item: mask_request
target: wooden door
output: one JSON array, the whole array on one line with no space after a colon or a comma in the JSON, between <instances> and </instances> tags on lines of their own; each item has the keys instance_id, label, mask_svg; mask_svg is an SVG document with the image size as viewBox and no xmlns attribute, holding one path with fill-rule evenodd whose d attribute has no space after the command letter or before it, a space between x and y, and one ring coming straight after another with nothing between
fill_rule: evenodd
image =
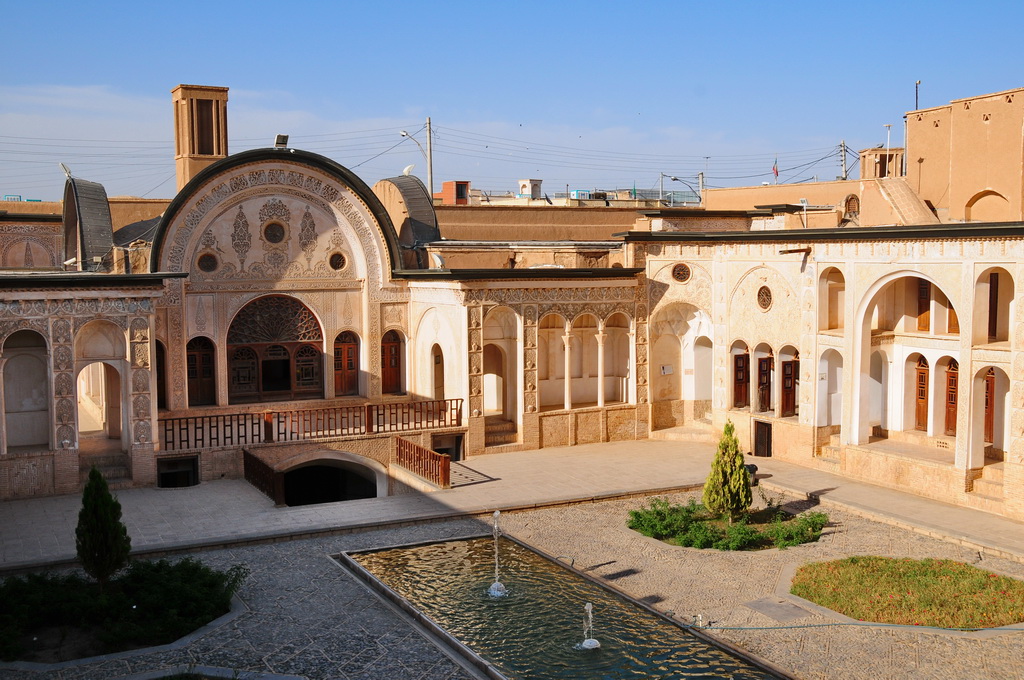
<instances>
[{"instance_id":1,"label":"wooden door","mask_svg":"<svg viewBox=\"0 0 1024 680\"><path fill-rule=\"evenodd\" d=\"M336 338L334 346L335 392L336 396L354 395L358 394L359 362L359 351L358 338L351 332L347 331L342 333Z\"/></svg>"},{"instance_id":2,"label":"wooden door","mask_svg":"<svg viewBox=\"0 0 1024 680\"><path fill-rule=\"evenodd\" d=\"M784 361L782 364L782 392L781 396L782 406L782 417L794 416L796 412L796 381L798 366L798 362L794 361Z\"/></svg>"},{"instance_id":3,"label":"wooden door","mask_svg":"<svg viewBox=\"0 0 1024 680\"><path fill-rule=\"evenodd\" d=\"M998 328L998 301L999 297L998 290L998 281L999 277L998 273L992 272L989 277L989 289L988 302L989 306L988 313L988 330L987 334L990 342L997 338Z\"/></svg>"},{"instance_id":4,"label":"wooden door","mask_svg":"<svg viewBox=\"0 0 1024 680\"><path fill-rule=\"evenodd\" d=\"M770 422L754 421L754 456L770 457L772 454L772 426Z\"/></svg>"},{"instance_id":5,"label":"wooden door","mask_svg":"<svg viewBox=\"0 0 1024 680\"><path fill-rule=\"evenodd\" d=\"M212 341L204 337L197 337L188 342L186 349L187 355L187 385L189 406L211 405L216 403L215 374L215 355Z\"/></svg>"},{"instance_id":6,"label":"wooden door","mask_svg":"<svg viewBox=\"0 0 1024 680\"><path fill-rule=\"evenodd\" d=\"M771 391L772 387L771 382L774 360L772 357L758 359L758 410L762 412L771 411Z\"/></svg>"},{"instance_id":7,"label":"wooden door","mask_svg":"<svg viewBox=\"0 0 1024 680\"><path fill-rule=\"evenodd\" d=\"M945 426L944 433L948 436L956 436L958 368L958 364L955 360L951 360L946 372Z\"/></svg>"},{"instance_id":8,"label":"wooden door","mask_svg":"<svg viewBox=\"0 0 1024 680\"><path fill-rule=\"evenodd\" d=\"M917 295L918 301L918 316L917 331L926 332L930 330L930 313L931 291L931 284L927 281L922 279L918 279L918 291Z\"/></svg>"},{"instance_id":9,"label":"wooden door","mask_svg":"<svg viewBox=\"0 0 1024 680\"><path fill-rule=\"evenodd\" d=\"M922 357L918 362L916 372L916 390L915 429L925 431L927 430L928 412L928 374L929 368L926 360Z\"/></svg>"},{"instance_id":10,"label":"wooden door","mask_svg":"<svg viewBox=\"0 0 1024 680\"><path fill-rule=\"evenodd\" d=\"M382 393L387 394L401 393L402 349L401 339L395 331L389 331L382 337L381 348L381 371Z\"/></svg>"},{"instance_id":11,"label":"wooden door","mask_svg":"<svg viewBox=\"0 0 1024 680\"><path fill-rule=\"evenodd\" d=\"M734 355L734 408L745 408L749 406L749 354L740 354Z\"/></svg>"},{"instance_id":12,"label":"wooden door","mask_svg":"<svg viewBox=\"0 0 1024 680\"><path fill-rule=\"evenodd\" d=\"M994 420L995 378L994 369L990 368L985 377L985 385L984 404L985 408L984 421L984 442L989 443L994 442Z\"/></svg>"}]
</instances>

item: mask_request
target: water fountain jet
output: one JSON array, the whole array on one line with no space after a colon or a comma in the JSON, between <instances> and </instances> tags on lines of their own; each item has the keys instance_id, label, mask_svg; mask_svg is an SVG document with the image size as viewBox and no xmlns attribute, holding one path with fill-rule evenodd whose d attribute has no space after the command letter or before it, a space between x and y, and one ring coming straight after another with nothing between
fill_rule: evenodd
<instances>
[{"instance_id":1,"label":"water fountain jet","mask_svg":"<svg viewBox=\"0 0 1024 680\"><path fill-rule=\"evenodd\" d=\"M587 602L584 607L586 614L586 621L584 625L584 639L579 646L582 649L596 649L601 647L600 642L592 637L593 633L593 603Z\"/></svg>"},{"instance_id":2,"label":"water fountain jet","mask_svg":"<svg viewBox=\"0 0 1024 680\"><path fill-rule=\"evenodd\" d=\"M500 510L495 510L493 514L493 525L492 529L494 550L495 569L494 576L494 581L490 586L488 590L488 595L493 598L505 597L507 594L507 589L500 581L500 567L499 538L501 534L499 524Z\"/></svg>"}]
</instances>

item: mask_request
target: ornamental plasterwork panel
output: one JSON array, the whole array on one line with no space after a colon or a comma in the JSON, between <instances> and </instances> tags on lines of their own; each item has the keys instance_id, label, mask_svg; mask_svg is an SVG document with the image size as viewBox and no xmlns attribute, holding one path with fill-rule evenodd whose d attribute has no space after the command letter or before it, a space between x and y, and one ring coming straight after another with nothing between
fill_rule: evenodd
<instances>
[{"instance_id":1,"label":"ornamental plasterwork panel","mask_svg":"<svg viewBox=\"0 0 1024 680\"><path fill-rule=\"evenodd\" d=\"M219 184L206 188L174 222L165 245L164 260L168 271L182 271L191 266L191 253L196 249L189 245L196 230L211 220L210 215L226 208L235 211L242 199L251 195L261 194L271 197L277 195L292 196L337 217L344 217L356 234L364 252L370 278L379 284L383 282L380 261L385 258L383 233L378 225L369 226L367 222L374 222L368 207L347 187L336 186L337 179L314 175L318 171L304 166L286 169L278 167L264 170L252 170L253 165L235 170L235 174ZM243 240L233 239L233 246L241 258L241 251L248 253ZM238 214L232 214L229 219L237 226ZM264 216L269 218L274 216L271 209Z\"/></svg>"},{"instance_id":2,"label":"ornamental plasterwork panel","mask_svg":"<svg viewBox=\"0 0 1024 680\"><path fill-rule=\"evenodd\" d=\"M511 304L529 302L570 302L633 301L635 294L635 286L602 286L598 283L593 287L549 288L474 289L466 292L466 303L476 303Z\"/></svg>"}]
</instances>

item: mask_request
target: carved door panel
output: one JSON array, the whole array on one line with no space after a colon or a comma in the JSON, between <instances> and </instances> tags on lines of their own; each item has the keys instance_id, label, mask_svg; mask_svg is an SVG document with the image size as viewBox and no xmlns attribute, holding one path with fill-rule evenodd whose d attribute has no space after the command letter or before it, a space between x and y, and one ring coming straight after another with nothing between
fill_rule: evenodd
<instances>
[{"instance_id":1,"label":"carved door panel","mask_svg":"<svg viewBox=\"0 0 1024 680\"><path fill-rule=\"evenodd\" d=\"M758 359L758 410L762 412L770 411L772 407L771 401L772 377L774 358L769 357Z\"/></svg>"},{"instance_id":2,"label":"carved door panel","mask_svg":"<svg viewBox=\"0 0 1024 680\"><path fill-rule=\"evenodd\" d=\"M796 412L796 382L798 362L794 361L786 361L782 363L782 393L781 397L782 403L782 417L794 416Z\"/></svg>"},{"instance_id":3,"label":"carved door panel","mask_svg":"<svg viewBox=\"0 0 1024 680\"><path fill-rule=\"evenodd\" d=\"M340 335L334 346L335 380L335 392L336 396L354 395L358 394L359 362L359 349L358 342L353 333L346 332Z\"/></svg>"},{"instance_id":4,"label":"carved door panel","mask_svg":"<svg viewBox=\"0 0 1024 680\"><path fill-rule=\"evenodd\" d=\"M991 444L994 440L994 411L995 389L995 377L994 370L990 369L985 378L985 398L984 431L984 441Z\"/></svg>"},{"instance_id":5,"label":"carved door panel","mask_svg":"<svg viewBox=\"0 0 1024 680\"><path fill-rule=\"evenodd\" d=\"M769 457L772 455L772 426L770 422L754 421L754 456Z\"/></svg>"},{"instance_id":6,"label":"carved door panel","mask_svg":"<svg viewBox=\"0 0 1024 680\"><path fill-rule=\"evenodd\" d=\"M915 399L916 403L915 414L915 429L925 431L927 430L928 412L928 363L922 358L918 363L916 371L916 382Z\"/></svg>"},{"instance_id":7,"label":"carved door panel","mask_svg":"<svg viewBox=\"0 0 1024 680\"><path fill-rule=\"evenodd\" d=\"M951 361L946 373L945 425L944 432L947 436L956 436L957 404L958 366L957 361Z\"/></svg>"},{"instance_id":8,"label":"carved door panel","mask_svg":"<svg viewBox=\"0 0 1024 680\"><path fill-rule=\"evenodd\" d=\"M922 279L918 279L918 306L917 331L926 332L930 330L930 313L931 291L931 284L927 281Z\"/></svg>"},{"instance_id":9,"label":"carved door panel","mask_svg":"<svg viewBox=\"0 0 1024 680\"><path fill-rule=\"evenodd\" d=\"M383 336L381 346L381 377L383 394L401 393L402 361L402 344L398 335L394 331L390 331Z\"/></svg>"},{"instance_id":10,"label":"carved door panel","mask_svg":"<svg viewBox=\"0 0 1024 680\"><path fill-rule=\"evenodd\" d=\"M203 337L192 338L187 347L186 361L188 400L189 406L211 405L216 403L215 374L215 356L213 343L207 338Z\"/></svg>"},{"instance_id":11,"label":"carved door panel","mask_svg":"<svg viewBox=\"0 0 1024 680\"><path fill-rule=\"evenodd\" d=\"M734 402L733 406L736 408L744 408L749 406L749 354L739 354L734 356Z\"/></svg>"}]
</instances>

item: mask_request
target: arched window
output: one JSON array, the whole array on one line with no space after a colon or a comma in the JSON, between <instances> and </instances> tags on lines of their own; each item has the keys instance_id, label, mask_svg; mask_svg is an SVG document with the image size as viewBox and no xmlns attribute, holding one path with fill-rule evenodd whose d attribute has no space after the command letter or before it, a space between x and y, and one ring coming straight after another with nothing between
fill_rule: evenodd
<instances>
[{"instance_id":1,"label":"arched window","mask_svg":"<svg viewBox=\"0 0 1024 680\"><path fill-rule=\"evenodd\" d=\"M381 377L383 394L399 394L403 392L402 386L403 364L403 344L402 337L394 330L389 330L381 339Z\"/></svg>"},{"instance_id":2,"label":"arched window","mask_svg":"<svg viewBox=\"0 0 1024 680\"><path fill-rule=\"evenodd\" d=\"M232 322L227 336L230 361L229 395L231 403L294 399L319 398L323 396L322 337L319 323L311 311L296 299L287 296L275 295L256 299L240 310Z\"/></svg>"},{"instance_id":3,"label":"arched window","mask_svg":"<svg viewBox=\"0 0 1024 680\"><path fill-rule=\"evenodd\" d=\"M186 363L188 402L189 407L216 404L216 387L215 382L216 372L214 343L208 338L200 336L189 341L186 347Z\"/></svg>"},{"instance_id":4,"label":"arched window","mask_svg":"<svg viewBox=\"0 0 1024 680\"><path fill-rule=\"evenodd\" d=\"M334 343L334 364L335 396L357 395L359 391L359 339L352 331L344 331L337 336Z\"/></svg>"}]
</instances>

